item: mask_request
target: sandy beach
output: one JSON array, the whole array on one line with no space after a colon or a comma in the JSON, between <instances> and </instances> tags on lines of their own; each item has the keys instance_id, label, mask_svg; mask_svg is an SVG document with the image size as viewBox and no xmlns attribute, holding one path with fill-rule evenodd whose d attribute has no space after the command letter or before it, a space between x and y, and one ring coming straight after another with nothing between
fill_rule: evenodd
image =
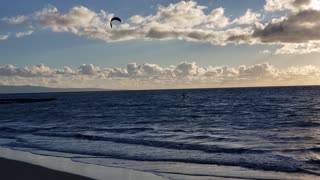
<instances>
[{"instance_id":1,"label":"sandy beach","mask_svg":"<svg viewBox=\"0 0 320 180\"><path fill-rule=\"evenodd\" d=\"M129 169L113 167L101 166L88 163L82 163L73 161L71 158L58 156L50 156L38 154L1 147L0 148L0 166L3 170L0 174L0 179L6 179L10 180L21 179L28 178L26 179L41 180L45 179L48 180L58 180L56 179L63 180L89 180L91 179L102 180L167 180L168 179L151 173Z\"/></svg>"},{"instance_id":2,"label":"sandy beach","mask_svg":"<svg viewBox=\"0 0 320 180\"><path fill-rule=\"evenodd\" d=\"M56 179L63 180L92 180L92 179L72 174L59 171L52 170L47 168L18 161L1 158L0 159L0 169L1 167L0 179L15 180L27 179L38 180L58 180Z\"/></svg>"}]
</instances>

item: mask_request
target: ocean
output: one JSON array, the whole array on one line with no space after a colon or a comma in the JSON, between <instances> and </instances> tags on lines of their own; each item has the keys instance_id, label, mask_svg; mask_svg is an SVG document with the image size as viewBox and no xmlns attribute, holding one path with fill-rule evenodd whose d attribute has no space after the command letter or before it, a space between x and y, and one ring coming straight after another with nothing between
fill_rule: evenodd
<instances>
[{"instance_id":1,"label":"ocean","mask_svg":"<svg viewBox=\"0 0 320 180\"><path fill-rule=\"evenodd\" d=\"M286 87L240 88L177 90L123 91L22 94L1 94L0 99L25 98L57 98L49 102L0 104L0 146L54 156L64 156L75 161L110 166L123 167L152 172L173 179L214 179L218 178L266 179L287 178L294 177L298 179L313 179L320 174L320 87ZM218 172L220 167L224 168Z\"/></svg>"}]
</instances>

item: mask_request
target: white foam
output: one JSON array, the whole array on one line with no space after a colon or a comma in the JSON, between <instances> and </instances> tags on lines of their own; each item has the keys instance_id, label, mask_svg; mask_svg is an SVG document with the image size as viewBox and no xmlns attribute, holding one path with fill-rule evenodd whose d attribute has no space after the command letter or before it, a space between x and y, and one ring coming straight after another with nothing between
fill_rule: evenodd
<instances>
[{"instance_id":1,"label":"white foam","mask_svg":"<svg viewBox=\"0 0 320 180\"><path fill-rule=\"evenodd\" d=\"M245 179L274 180L290 180L294 179L299 180L311 180L318 179L319 176L309 174L295 173L290 173L270 171L266 171L256 170L245 168L237 166L224 166L220 165L200 164L188 163L166 162L135 161L131 160L125 160L109 158L95 158L86 157L82 158L72 158L76 161L102 165L104 166L121 167L138 170L156 173L167 178L175 180L195 180L193 179L202 180L231 179Z\"/></svg>"}]
</instances>

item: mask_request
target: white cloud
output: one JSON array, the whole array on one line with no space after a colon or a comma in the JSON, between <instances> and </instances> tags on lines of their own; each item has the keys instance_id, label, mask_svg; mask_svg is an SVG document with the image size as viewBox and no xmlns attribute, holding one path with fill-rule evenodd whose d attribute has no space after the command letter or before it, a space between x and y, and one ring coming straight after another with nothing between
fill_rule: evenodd
<instances>
[{"instance_id":1,"label":"white cloud","mask_svg":"<svg viewBox=\"0 0 320 180\"><path fill-rule=\"evenodd\" d=\"M30 31L20 32L16 33L16 37L18 38L31 35L33 32L32 30L28 30Z\"/></svg>"},{"instance_id":2,"label":"white cloud","mask_svg":"<svg viewBox=\"0 0 320 180\"><path fill-rule=\"evenodd\" d=\"M151 16L147 17L148 21L153 21L165 26L168 26L172 28L188 28L193 27L202 23L206 17L206 16L203 11L207 7L198 5L196 2L192 1L184 2L186 1L181 1L175 4L170 4L166 7L162 6L159 6L158 11L155 16Z\"/></svg>"},{"instance_id":3,"label":"white cloud","mask_svg":"<svg viewBox=\"0 0 320 180\"><path fill-rule=\"evenodd\" d=\"M29 19L28 16L20 15L21 16L12 17L8 18L10 17L5 17L0 20L7 22L9 24L20 24L25 22Z\"/></svg>"},{"instance_id":4,"label":"white cloud","mask_svg":"<svg viewBox=\"0 0 320 180\"><path fill-rule=\"evenodd\" d=\"M5 35L0 35L0 41L2 40L6 40L11 36L7 34Z\"/></svg>"},{"instance_id":5,"label":"white cloud","mask_svg":"<svg viewBox=\"0 0 320 180\"><path fill-rule=\"evenodd\" d=\"M290 7L290 3L291 5L292 0L266 0L266 5L265 3L264 9L267 11L280 11L285 9L289 9Z\"/></svg>"},{"instance_id":6,"label":"white cloud","mask_svg":"<svg viewBox=\"0 0 320 180\"><path fill-rule=\"evenodd\" d=\"M320 8L319 4L319 0L266 0L266 5L265 3L264 9L267 11L281 11L285 10L296 11L310 9L316 9Z\"/></svg>"},{"instance_id":7,"label":"white cloud","mask_svg":"<svg viewBox=\"0 0 320 180\"><path fill-rule=\"evenodd\" d=\"M230 24L229 20L230 19L226 17L224 11L225 11L221 6L220 8L214 9L210 12L210 14L205 17L203 22L201 23L205 26L204 27L211 29L219 28L223 28Z\"/></svg>"},{"instance_id":8,"label":"white cloud","mask_svg":"<svg viewBox=\"0 0 320 180\"><path fill-rule=\"evenodd\" d=\"M276 50L275 54L303 54L316 53L320 52L320 41L312 41L314 42L306 43L290 43L286 44L282 47L281 48Z\"/></svg>"},{"instance_id":9,"label":"white cloud","mask_svg":"<svg viewBox=\"0 0 320 180\"><path fill-rule=\"evenodd\" d=\"M239 24L251 24L259 21L259 19L261 16L261 14L252 12L249 8L244 15L238 18L234 19L232 23Z\"/></svg>"},{"instance_id":10,"label":"white cloud","mask_svg":"<svg viewBox=\"0 0 320 180\"><path fill-rule=\"evenodd\" d=\"M65 67L62 69L53 69L49 67L42 64L37 65L32 67L19 68L12 65L0 66L0 76L10 76L29 77L52 77L56 75L63 74L73 74L74 72L71 68L67 67Z\"/></svg>"},{"instance_id":11,"label":"white cloud","mask_svg":"<svg viewBox=\"0 0 320 180\"><path fill-rule=\"evenodd\" d=\"M94 66L95 65L89 64L84 64L79 67L79 72L80 74L89 75L94 75L98 73L99 72L99 68Z\"/></svg>"},{"instance_id":12,"label":"white cloud","mask_svg":"<svg viewBox=\"0 0 320 180\"><path fill-rule=\"evenodd\" d=\"M238 68L239 74L240 77L251 78L264 78L262 77L274 78L278 76L278 70L273 66L267 63L263 63L265 64L257 64L252 66L246 67L248 66L241 66Z\"/></svg>"},{"instance_id":13,"label":"white cloud","mask_svg":"<svg viewBox=\"0 0 320 180\"><path fill-rule=\"evenodd\" d=\"M97 16L98 15L94 12L85 7L81 6L73 7L69 12L65 14L61 14L58 10L57 8L50 6L36 13L35 18L42 26L49 28L56 32L65 32L69 31L77 33L79 27L80 28L85 28L90 27L90 23L95 23L94 21Z\"/></svg>"},{"instance_id":14,"label":"white cloud","mask_svg":"<svg viewBox=\"0 0 320 180\"><path fill-rule=\"evenodd\" d=\"M269 50L263 50L258 52L261 54L271 54L271 51Z\"/></svg>"},{"instance_id":15,"label":"white cloud","mask_svg":"<svg viewBox=\"0 0 320 180\"><path fill-rule=\"evenodd\" d=\"M128 19L131 23L137 24L140 24L144 22L145 20L145 18L139 15L135 15L131 17Z\"/></svg>"}]
</instances>

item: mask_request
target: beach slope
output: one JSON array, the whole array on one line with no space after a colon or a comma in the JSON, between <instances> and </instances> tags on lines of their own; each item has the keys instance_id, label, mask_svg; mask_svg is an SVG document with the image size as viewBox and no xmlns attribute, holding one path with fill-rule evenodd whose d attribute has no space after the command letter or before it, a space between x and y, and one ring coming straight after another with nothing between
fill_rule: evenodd
<instances>
[{"instance_id":1,"label":"beach slope","mask_svg":"<svg viewBox=\"0 0 320 180\"><path fill-rule=\"evenodd\" d=\"M59 171L52 170L47 168L18 161L1 158L0 159L0 167L1 171L0 175L0 179L17 180L25 179L40 180L58 180L56 179L63 180L92 180L92 179L72 174Z\"/></svg>"}]
</instances>

